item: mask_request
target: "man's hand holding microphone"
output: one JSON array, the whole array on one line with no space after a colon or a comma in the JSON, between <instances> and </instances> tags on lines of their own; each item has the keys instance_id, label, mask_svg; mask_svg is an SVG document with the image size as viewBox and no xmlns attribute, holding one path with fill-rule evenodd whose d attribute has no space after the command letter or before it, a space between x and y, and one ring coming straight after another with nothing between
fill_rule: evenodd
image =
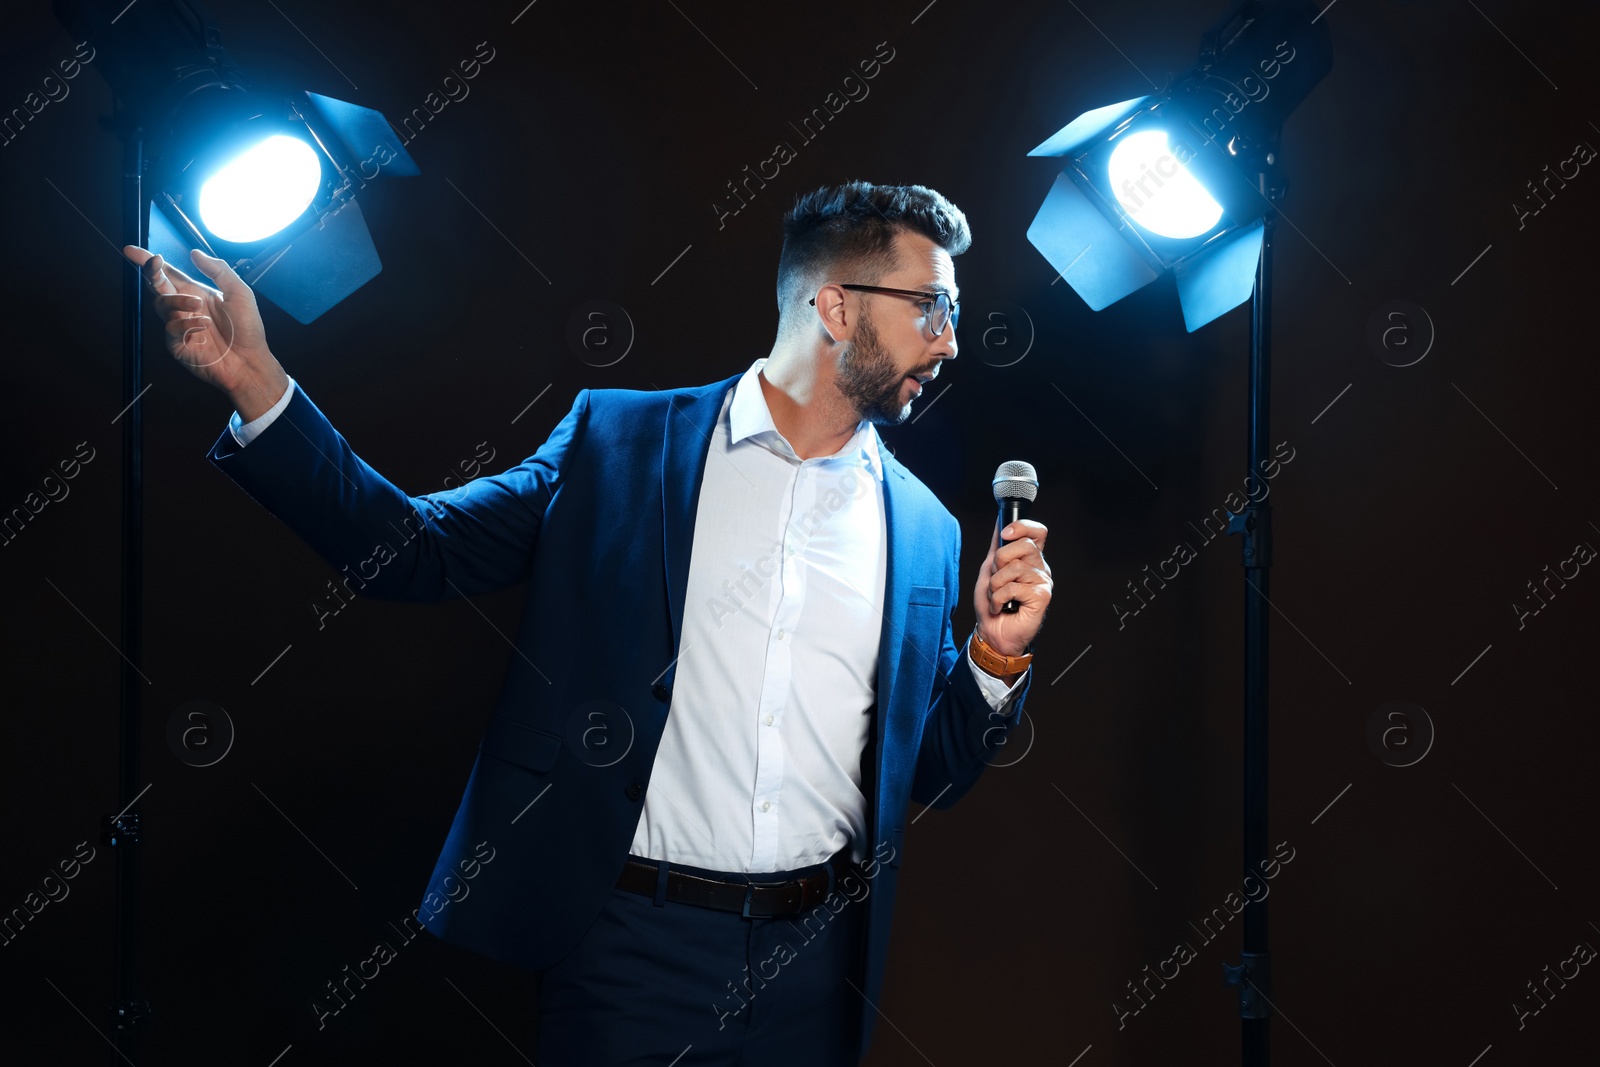
<instances>
[{"instance_id":1,"label":"man's hand holding microphone","mask_svg":"<svg viewBox=\"0 0 1600 1067\"><path fill-rule=\"evenodd\" d=\"M984 646L975 658L979 666L1011 683L1026 669L1027 659L1016 660L1031 654L1031 644L1040 629L1053 592L1052 571L1042 555L1048 530L1043 523L1026 518L1028 506L1037 494L1037 476L1030 464L1014 461L1001 465L993 485L1000 512L987 554L974 587L974 607L977 623L974 639Z\"/></svg>"}]
</instances>

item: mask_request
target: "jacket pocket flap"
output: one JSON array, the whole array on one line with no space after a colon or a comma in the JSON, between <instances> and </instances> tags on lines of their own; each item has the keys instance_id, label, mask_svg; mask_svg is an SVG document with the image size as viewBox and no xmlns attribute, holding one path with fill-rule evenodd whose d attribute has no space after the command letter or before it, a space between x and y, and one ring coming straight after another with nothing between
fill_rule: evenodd
<instances>
[{"instance_id":1,"label":"jacket pocket flap","mask_svg":"<svg viewBox=\"0 0 1600 1067\"><path fill-rule=\"evenodd\" d=\"M559 736L522 725L506 719L496 718L491 720L480 745L481 751L534 771L547 772L553 765L563 743Z\"/></svg>"}]
</instances>

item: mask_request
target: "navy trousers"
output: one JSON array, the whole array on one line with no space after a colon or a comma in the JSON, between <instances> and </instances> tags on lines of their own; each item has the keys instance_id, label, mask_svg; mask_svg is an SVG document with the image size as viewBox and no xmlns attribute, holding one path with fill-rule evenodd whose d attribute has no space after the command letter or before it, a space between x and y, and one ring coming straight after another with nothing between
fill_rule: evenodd
<instances>
[{"instance_id":1,"label":"navy trousers","mask_svg":"<svg viewBox=\"0 0 1600 1067\"><path fill-rule=\"evenodd\" d=\"M837 890L809 911L791 917L756 918L613 889L598 918L569 955L538 974L539 1018L536 1060L540 1067L816 1067L856 1063L864 1001L860 971L866 905ZM801 872L750 874L752 882L783 881ZM699 874L718 873L676 863L671 868Z\"/></svg>"}]
</instances>

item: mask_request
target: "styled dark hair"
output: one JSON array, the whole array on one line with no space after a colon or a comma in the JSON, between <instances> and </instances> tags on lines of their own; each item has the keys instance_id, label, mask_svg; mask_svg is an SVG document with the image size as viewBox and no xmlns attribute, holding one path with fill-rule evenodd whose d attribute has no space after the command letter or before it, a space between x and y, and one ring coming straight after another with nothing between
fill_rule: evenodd
<instances>
[{"instance_id":1,"label":"styled dark hair","mask_svg":"<svg viewBox=\"0 0 1600 1067\"><path fill-rule=\"evenodd\" d=\"M900 231L910 231L931 239L953 257L969 249L972 239L965 214L939 192L921 185L890 186L854 181L837 186L825 186L799 197L784 219L784 239L777 275L777 298L780 311L780 331L794 327L791 316L830 275L848 275L852 283L875 284L899 267L892 242Z\"/></svg>"}]
</instances>

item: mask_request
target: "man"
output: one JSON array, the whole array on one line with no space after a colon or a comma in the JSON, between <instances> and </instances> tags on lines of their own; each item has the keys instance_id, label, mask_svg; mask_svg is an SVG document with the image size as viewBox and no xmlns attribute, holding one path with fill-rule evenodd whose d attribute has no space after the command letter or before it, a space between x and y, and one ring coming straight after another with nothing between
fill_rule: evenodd
<instances>
[{"instance_id":1,"label":"man","mask_svg":"<svg viewBox=\"0 0 1600 1067\"><path fill-rule=\"evenodd\" d=\"M964 215L934 190L853 183L805 195L788 215L778 275L779 333L768 357L712 386L660 391L584 390L538 452L515 467L448 492L409 497L363 463L270 354L252 293L223 262L194 252L194 263L218 288L202 285L139 248L125 250L155 290L170 352L192 372L226 392L238 409L209 458L341 571L347 589L373 597L435 601L528 582L530 592L507 677L419 917L442 940L540 972L540 1064L839 1064L863 1056L874 1027L909 800L944 809L965 793L1021 716L1031 648L1052 592L1043 524L1025 520L995 533L972 592L978 627L959 654L950 630L961 535L951 514L881 444L873 425L903 422L921 389L957 351L953 257L971 244Z\"/></svg>"}]
</instances>

